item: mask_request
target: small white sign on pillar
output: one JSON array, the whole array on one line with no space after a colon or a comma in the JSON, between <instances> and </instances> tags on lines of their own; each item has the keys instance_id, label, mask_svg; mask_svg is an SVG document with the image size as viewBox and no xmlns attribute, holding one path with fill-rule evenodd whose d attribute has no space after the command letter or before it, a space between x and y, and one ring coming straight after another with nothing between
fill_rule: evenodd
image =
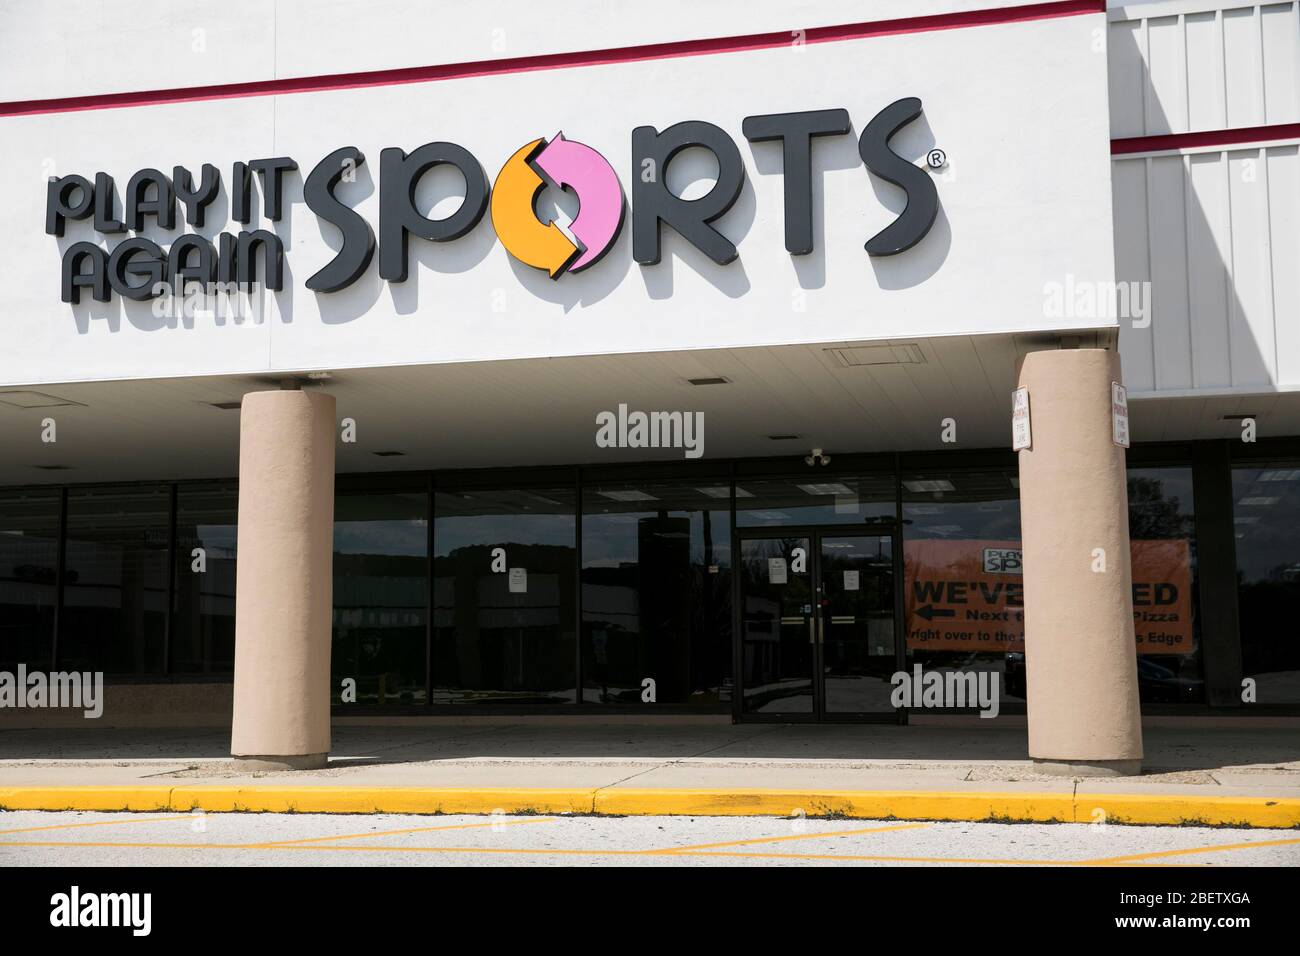
<instances>
[{"instance_id":1,"label":"small white sign on pillar","mask_svg":"<svg viewBox=\"0 0 1300 956\"><path fill-rule=\"evenodd\" d=\"M1029 393L1027 387L1019 387L1013 391L1013 416L1012 420L1013 440L1013 451L1017 451L1031 448L1032 440L1030 416Z\"/></svg>"},{"instance_id":2,"label":"small white sign on pillar","mask_svg":"<svg viewBox=\"0 0 1300 956\"><path fill-rule=\"evenodd\" d=\"M1112 382L1112 414L1113 440L1115 444L1126 449L1130 447L1129 419L1126 387L1118 383Z\"/></svg>"}]
</instances>

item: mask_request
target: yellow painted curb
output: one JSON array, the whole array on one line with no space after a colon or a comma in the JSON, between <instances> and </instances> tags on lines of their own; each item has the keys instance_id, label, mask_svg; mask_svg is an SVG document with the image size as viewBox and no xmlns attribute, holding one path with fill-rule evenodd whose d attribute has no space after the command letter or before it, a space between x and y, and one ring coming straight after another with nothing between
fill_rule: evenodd
<instances>
[{"instance_id":1,"label":"yellow painted curb","mask_svg":"<svg viewBox=\"0 0 1300 956\"><path fill-rule=\"evenodd\" d=\"M213 812L251 811L258 812L452 814L591 813L593 790L585 789L470 788L333 787L329 786L281 787L224 787L196 786L173 788L170 800L170 808L181 812L196 809Z\"/></svg>"},{"instance_id":2,"label":"yellow painted curb","mask_svg":"<svg viewBox=\"0 0 1300 956\"><path fill-rule=\"evenodd\" d=\"M1100 821L1129 824L1197 824L1215 826L1240 826L1283 829L1300 827L1300 799L1256 797L1199 797L1186 795L1151 795L1082 793L1075 796L1076 822L1087 823Z\"/></svg>"},{"instance_id":3,"label":"yellow painted curb","mask_svg":"<svg viewBox=\"0 0 1300 956\"><path fill-rule=\"evenodd\" d=\"M44 811L87 810L163 811L170 809L171 787L143 786L65 787L22 787L0 788L0 810L40 810Z\"/></svg>"},{"instance_id":4,"label":"yellow painted curb","mask_svg":"<svg viewBox=\"0 0 1300 956\"><path fill-rule=\"evenodd\" d=\"M1223 797L1176 794L1080 794L1021 791L866 791L583 788L574 789L349 787L339 786L166 786L88 787L0 787L0 810L190 811L241 812L456 814L560 814L742 816L826 816L861 819L1107 823L1162 825L1196 824L1284 829L1300 827L1300 798Z\"/></svg>"},{"instance_id":5,"label":"yellow painted curb","mask_svg":"<svg viewBox=\"0 0 1300 956\"><path fill-rule=\"evenodd\" d=\"M835 816L859 819L911 819L969 821L1008 819L1047 822L1071 822L1074 818L1071 797L1068 793L748 790L742 791L666 789L643 790L618 788L600 790L595 796L595 812L610 814L686 815Z\"/></svg>"}]
</instances>

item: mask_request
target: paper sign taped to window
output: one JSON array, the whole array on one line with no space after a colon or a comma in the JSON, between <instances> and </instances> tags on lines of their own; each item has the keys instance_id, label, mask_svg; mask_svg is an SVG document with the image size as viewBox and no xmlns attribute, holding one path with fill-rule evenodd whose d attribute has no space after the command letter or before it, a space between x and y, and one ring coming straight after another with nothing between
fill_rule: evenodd
<instances>
[{"instance_id":1,"label":"paper sign taped to window","mask_svg":"<svg viewBox=\"0 0 1300 956\"><path fill-rule=\"evenodd\" d=\"M780 557L768 558L768 576L770 584L783 584L787 583L787 565L785 559Z\"/></svg>"},{"instance_id":2,"label":"paper sign taped to window","mask_svg":"<svg viewBox=\"0 0 1300 956\"><path fill-rule=\"evenodd\" d=\"M510 568L508 574L508 587L510 593L527 593L527 571L523 568Z\"/></svg>"},{"instance_id":3,"label":"paper sign taped to window","mask_svg":"<svg viewBox=\"0 0 1300 956\"><path fill-rule=\"evenodd\" d=\"M859 578L860 571L856 570L845 570L843 573L843 589L846 591L857 591L860 589Z\"/></svg>"}]
</instances>

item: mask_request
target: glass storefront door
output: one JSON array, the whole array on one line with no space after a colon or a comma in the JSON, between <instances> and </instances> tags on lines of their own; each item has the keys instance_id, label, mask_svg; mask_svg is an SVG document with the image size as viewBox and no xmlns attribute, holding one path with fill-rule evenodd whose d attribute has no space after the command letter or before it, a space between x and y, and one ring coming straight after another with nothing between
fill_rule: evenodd
<instances>
[{"instance_id":1,"label":"glass storefront door","mask_svg":"<svg viewBox=\"0 0 1300 956\"><path fill-rule=\"evenodd\" d=\"M816 720L892 714L890 676L900 668L896 627L895 551L893 535L853 531L813 530L780 534L742 534L739 543L739 564L742 715Z\"/></svg>"}]
</instances>

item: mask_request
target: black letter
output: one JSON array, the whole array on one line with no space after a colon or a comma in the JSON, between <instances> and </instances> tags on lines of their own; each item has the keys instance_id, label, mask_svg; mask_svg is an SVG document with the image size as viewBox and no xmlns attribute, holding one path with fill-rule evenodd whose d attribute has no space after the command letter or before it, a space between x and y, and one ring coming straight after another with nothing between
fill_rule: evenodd
<instances>
[{"instance_id":1,"label":"black letter","mask_svg":"<svg viewBox=\"0 0 1300 956\"><path fill-rule=\"evenodd\" d=\"M845 109L826 110L752 116L745 118L742 127L745 137L752 142L780 140L783 144L785 247L793 255L803 255L813 251L811 173L811 137L844 134L850 130L849 115Z\"/></svg>"},{"instance_id":2,"label":"black letter","mask_svg":"<svg viewBox=\"0 0 1300 956\"><path fill-rule=\"evenodd\" d=\"M725 213L738 198L744 179L744 167L735 144L721 128L703 121L686 121L674 125L660 133L650 126L637 127L632 134L633 176L633 259L644 266L660 262L660 222L668 224L718 264L727 264L737 257L736 247L708 224ZM666 170L673 157L682 150L698 146L710 150L716 157L719 169L717 181L709 192L696 200L686 201L673 194L666 186ZM644 164L647 159L652 161L647 169Z\"/></svg>"},{"instance_id":3,"label":"black letter","mask_svg":"<svg viewBox=\"0 0 1300 956\"><path fill-rule=\"evenodd\" d=\"M379 270L381 278L401 283L407 279L408 233L439 242L454 240L469 232L481 219L488 201L488 182L480 165L470 153L458 145L438 142L421 146L408 156L399 148L387 148L381 151ZM421 177L433 167L442 164L453 165L462 175L466 184L466 194L455 214L443 219L431 220L419 214L415 207L415 193Z\"/></svg>"},{"instance_id":4,"label":"black letter","mask_svg":"<svg viewBox=\"0 0 1300 956\"><path fill-rule=\"evenodd\" d=\"M904 189L907 199L905 208L895 221L865 243L865 250L872 256L893 255L911 248L928 233L937 215L938 207L937 191L929 174L891 151L887 143L894 134L921 114L922 104L919 98L912 97L899 100L882 109L865 128L859 140L859 153L868 170Z\"/></svg>"},{"instance_id":5,"label":"black letter","mask_svg":"<svg viewBox=\"0 0 1300 956\"><path fill-rule=\"evenodd\" d=\"M108 302L110 298L109 285L107 275L107 255L103 249L93 243L83 241L75 243L65 252L62 262L61 298L63 302L77 304L80 300L80 287L91 288L94 299L103 302ZM89 259L91 264L90 271L86 273L79 271L82 259Z\"/></svg>"},{"instance_id":6,"label":"black letter","mask_svg":"<svg viewBox=\"0 0 1300 956\"><path fill-rule=\"evenodd\" d=\"M251 174L247 164L240 162L234 162L232 169L232 175L230 187L231 203L231 216L233 220L246 224L250 221L250 200Z\"/></svg>"},{"instance_id":7,"label":"black letter","mask_svg":"<svg viewBox=\"0 0 1300 956\"><path fill-rule=\"evenodd\" d=\"M134 174L129 181L124 196L124 215L131 231L140 232L143 228L143 219L146 214L154 216L159 227L164 230L172 230L175 225L175 201L171 182L159 170L145 169ZM156 186L155 196L152 200L145 198L149 185Z\"/></svg>"},{"instance_id":8,"label":"black letter","mask_svg":"<svg viewBox=\"0 0 1300 956\"><path fill-rule=\"evenodd\" d=\"M47 185L47 208L46 233L60 237L64 236L64 225L65 219L79 220L87 217L91 212L94 200L94 190L89 181L79 175L70 175L59 178L51 178ZM70 205L69 200L75 189L82 190L77 206Z\"/></svg>"},{"instance_id":9,"label":"black letter","mask_svg":"<svg viewBox=\"0 0 1300 956\"><path fill-rule=\"evenodd\" d=\"M108 276L112 288L124 297L136 300L145 300L154 298L161 293L156 287L163 281L165 256L158 245L145 237L133 237L123 241L116 246L108 260ZM128 282L128 276L144 277L146 281L140 285L133 285ZM145 258L143 263L133 262L138 258Z\"/></svg>"},{"instance_id":10,"label":"black letter","mask_svg":"<svg viewBox=\"0 0 1300 956\"><path fill-rule=\"evenodd\" d=\"M363 153L355 147L343 147L333 152L319 162L307 178L304 188L304 197L307 205L318 217L337 226L342 233L343 245L332 261L306 281L306 287L314 291L335 292L352 284L367 268L373 256L375 244L373 232L364 218L334 197L333 190L350 164L354 170L366 162Z\"/></svg>"},{"instance_id":11,"label":"black letter","mask_svg":"<svg viewBox=\"0 0 1300 956\"><path fill-rule=\"evenodd\" d=\"M197 189L193 187L191 175L184 167L176 166L173 171L173 183L176 194L186 209L186 222L200 228L204 225L206 207L217 197L220 181L219 172L215 166L205 163L202 167L201 183Z\"/></svg>"},{"instance_id":12,"label":"black letter","mask_svg":"<svg viewBox=\"0 0 1300 956\"><path fill-rule=\"evenodd\" d=\"M276 291L283 289L283 245L278 236L271 232L259 229L251 232L242 230L237 238L229 233L220 234L219 281L223 283L237 282L246 290L257 281L258 272L256 258L257 249L261 248L263 255L263 269L266 288Z\"/></svg>"},{"instance_id":13,"label":"black letter","mask_svg":"<svg viewBox=\"0 0 1300 956\"><path fill-rule=\"evenodd\" d=\"M102 172L98 172L95 179L95 192L94 225L95 230L103 234L112 234L124 232L126 228L124 223L113 218L113 208L115 196L114 180L111 176Z\"/></svg>"},{"instance_id":14,"label":"black letter","mask_svg":"<svg viewBox=\"0 0 1300 956\"><path fill-rule=\"evenodd\" d=\"M261 178L264 201L264 214L269 220L276 221L281 219L282 172L295 170L298 168L295 161L286 157L250 160L248 166L257 173Z\"/></svg>"},{"instance_id":15,"label":"black letter","mask_svg":"<svg viewBox=\"0 0 1300 956\"><path fill-rule=\"evenodd\" d=\"M201 283L205 292L209 291L209 285L216 281L216 253L211 243L205 238L196 234L186 234L179 237L171 244L168 254L168 270L174 284L179 293L184 294L187 280L195 280ZM188 264L191 249L199 252L197 265Z\"/></svg>"}]
</instances>

